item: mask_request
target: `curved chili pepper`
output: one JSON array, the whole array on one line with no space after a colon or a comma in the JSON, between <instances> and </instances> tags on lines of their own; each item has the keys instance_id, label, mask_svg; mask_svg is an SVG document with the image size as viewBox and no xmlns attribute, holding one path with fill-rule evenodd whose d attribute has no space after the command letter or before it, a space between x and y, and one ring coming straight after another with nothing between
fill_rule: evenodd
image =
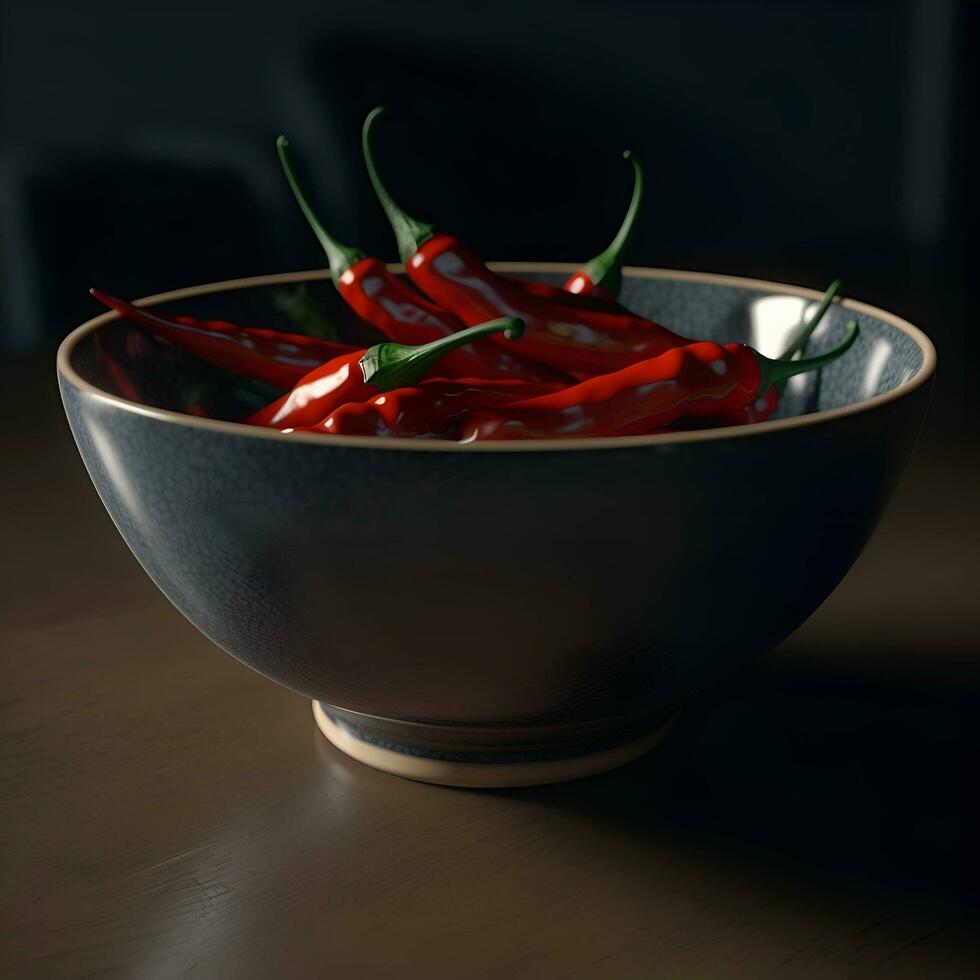
<instances>
[{"instance_id":1,"label":"curved chili pepper","mask_svg":"<svg viewBox=\"0 0 980 980\"><path fill-rule=\"evenodd\" d=\"M289 158L287 138L280 136L276 145L281 165L298 205L325 252L333 281L343 299L362 318L395 342L410 345L424 344L455 333L467 326L459 318L424 297L394 274L378 258L368 257L356 248L342 244L329 234L309 203L296 177ZM447 353L441 366L447 377L477 377L539 381L569 380L566 375L530 361L485 339L481 339Z\"/></svg>"},{"instance_id":2,"label":"curved chili pepper","mask_svg":"<svg viewBox=\"0 0 980 980\"><path fill-rule=\"evenodd\" d=\"M769 419L778 408L786 380L763 393L755 402L743 408L725 411L706 419L691 419L689 428L699 428L713 426L723 427L757 423ZM798 353L803 354L811 336L842 286L841 279L836 279L827 289L815 313L797 334L779 356L779 360L789 360Z\"/></svg>"},{"instance_id":3,"label":"curved chili pepper","mask_svg":"<svg viewBox=\"0 0 980 980\"><path fill-rule=\"evenodd\" d=\"M622 264L626 249L631 239L643 192L643 174L639 162L628 149L622 156L634 165L634 187L629 206L619 229L610 245L569 277L561 287L539 281L524 279L518 276L509 276L532 295L563 305L602 312L629 313L616 300L622 284Z\"/></svg>"},{"instance_id":4,"label":"curved chili pepper","mask_svg":"<svg viewBox=\"0 0 980 980\"><path fill-rule=\"evenodd\" d=\"M592 295L615 301L622 286L622 264L625 252L631 240L643 193L644 182L642 168L632 152L627 149L622 156L632 164L634 173L634 186L631 200L621 226L609 246L593 258L567 280L562 289L571 293L586 296Z\"/></svg>"},{"instance_id":5,"label":"curved chili pepper","mask_svg":"<svg viewBox=\"0 0 980 980\"><path fill-rule=\"evenodd\" d=\"M493 413L477 413L463 421L460 441L585 437L638 433L666 425L683 416L710 416L722 411L743 408L793 375L820 368L841 356L854 343L859 331L856 321L851 321L847 338L831 352L805 360L783 361L766 358L747 345L698 342L606 376L594 378L552 394L513 403Z\"/></svg>"},{"instance_id":6,"label":"curved chili pepper","mask_svg":"<svg viewBox=\"0 0 980 980\"><path fill-rule=\"evenodd\" d=\"M350 345L326 341L304 335L261 328L241 327L225 321L203 320L187 317L172 318L134 305L93 287L90 292L93 297L128 320L171 342L176 346L203 361L241 376L263 381L280 388L290 388L318 365L356 349Z\"/></svg>"},{"instance_id":7,"label":"curved chili pepper","mask_svg":"<svg viewBox=\"0 0 980 980\"><path fill-rule=\"evenodd\" d=\"M412 347L388 342L340 356L310 372L289 392L244 420L248 424L291 429L311 426L327 416L343 403L364 401L382 391L418 384L445 353L476 338L500 331L510 338L518 339L523 331L523 324L514 318L502 318L467 329L425 345Z\"/></svg>"},{"instance_id":8,"label":"curved chili pepper","mask_svg":"<svg viewBox=\"0 0 980 980\"><path fill-rule=\"evenodd\" d=\"M765 421L772 417L779 406L786 380L762 393L752 404L742 408L723 411L713 416L697 418L691 417L679 420L677 427L687 429L700 429L712 427L725 427L752 424ZM823 318L832 301L842 286L841 280L837 279L830 284L813 316L795 335L791 341L779 356L779 360L789 360L798 353L804 353L810 337Z\"/></svg>"},{"instance_id":9,"label":"curved chili pepper","mask_svg":"<svg viewBox=\"0 0 980 980\"><path fill-rule=\"evenodd\" d=\"M445 433L459 417L470 411L491 410L512 402L554 392L562 386L552 383L535 383L516 380L491 380L470 378L455 380L436 379L424 382L416 387L406 387L379 394L363 402L345 403L316 425L302 430L329 435L345 435L415 437Z\"/></svg>"},{"instance_id":10,"label":"curved chili pepper","mask_svg":"<svg viewBox=\"0 0 980 980\"><path fill-rule=\"evenodd\" d=\"M428 296L460 317L466 324L480 322L491 316L507 315L520 317L526 325L521 350L527 357L570 373L587 376L612 372L690 342L662 326L626 311L600 311L555 304L528 293L519 283L491 272L467 246L455 237L435 233L434 226L410 217L397 205L381 181L373 160L371 142L374 124L384 110L378 107L369 114L363 127L362 140L365 161L374 189L393 229L409 277Z\"/></svg>"}]
</instances>

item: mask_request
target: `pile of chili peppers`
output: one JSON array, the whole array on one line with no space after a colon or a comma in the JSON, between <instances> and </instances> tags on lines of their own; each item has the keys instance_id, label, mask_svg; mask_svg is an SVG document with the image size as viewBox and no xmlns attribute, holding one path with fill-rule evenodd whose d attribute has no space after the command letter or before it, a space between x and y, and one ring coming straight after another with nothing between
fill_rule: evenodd
<instances>
[{"instance_id":1,"label":"pile of chili peppers","mask_svg":"<svg viewBox=\"0 0 980 980\"><path fill-rule=\"evenodd\" d=\"M279 388L283 394L242 422L289 432L454 439L462 442L630 435L755 423L772 417L789 377L820 368L844 354L857 338L858 324L851 322L844 342L818 357L799 357L841 286L836 280L779 359L770 359L742 343L720 344L683 336L628 310L618 302L623 260L643 198L643 172L637 159L626 152L633 171L633 191L625 217L611 244L559 287L495 273L463 241L407 214L394 200L379 176L372 141L383 108L369 113L361 136L368 175L393 231L408 280L390 271L384 262L332 237L318 219L296 179L283 136L276 142L280 162L298 204L322 246L338 293L355 313L388 339L366 350L301 334L154 313L93 289L93 296L122 316L207 363Z\"/></svg>"}]
</instances>

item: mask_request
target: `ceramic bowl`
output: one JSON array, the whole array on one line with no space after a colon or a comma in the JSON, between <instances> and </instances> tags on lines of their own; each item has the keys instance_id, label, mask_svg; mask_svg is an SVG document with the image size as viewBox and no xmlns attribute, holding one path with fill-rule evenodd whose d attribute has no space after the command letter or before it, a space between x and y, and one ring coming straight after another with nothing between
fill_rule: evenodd
<instances>
[{"instance_id":1,"label":"ceramic bowl","mask_svg":"<svg viewBox=\"0 0 980 980\"><path fill-rule=\"evenodd\" d=\"M57 362L64 405L82 457L109 513L143 567L178 609L216 644L253 669L313 700L318 723L335 744L362 761L410 777L460 785L515 785L579 777L625 762L658 742L682 699L779 643L811 614L843 578L869 537L912 452L929 400L936 353L924 333L890 313L850 300L833 306L810 346L813 354L841 340L849 318L859 320L862 335L848 355L816 375L791 382L777 418L754 426L627 438L477 444L285 434L235 423L274 393L207 367L107 313L79 327L62 343ZM803 288L713 275L631 268L622 292L625 304L691 337L745 341L772 355L820 296ZM330 324L347 337L370 344L377 335L348 313L322 273L302 273L220 283L149 298L164 309L286 328ZM510 263L497 268L560 283L570 267Z\"/></svg>"}]
</instances>

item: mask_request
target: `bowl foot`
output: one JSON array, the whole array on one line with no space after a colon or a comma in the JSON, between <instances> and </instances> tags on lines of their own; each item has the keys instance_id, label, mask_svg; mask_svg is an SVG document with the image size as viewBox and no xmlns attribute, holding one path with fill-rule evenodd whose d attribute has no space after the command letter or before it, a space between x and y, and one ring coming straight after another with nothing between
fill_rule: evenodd
<instances>
[{"instance_id":1,"label":"bowl foot","mask_svg":"<svg viewBox=\"0 0 980 980\"><path fill-rule=\"evenodd\" d=\"M491 754L432 751L417 747L401 746L390 740L374 740L332 713L319 702L312 701L313 713L319 729L334 746L355 760L382 771L413 780L448 786L478 788L508 788L564 782L588 777L622 766L660 745L673 727L676 715L659 720L656 727L640 736L618 744L572 755L561 753L509 753L506 760Z\"/></svg>"}]
</instances>

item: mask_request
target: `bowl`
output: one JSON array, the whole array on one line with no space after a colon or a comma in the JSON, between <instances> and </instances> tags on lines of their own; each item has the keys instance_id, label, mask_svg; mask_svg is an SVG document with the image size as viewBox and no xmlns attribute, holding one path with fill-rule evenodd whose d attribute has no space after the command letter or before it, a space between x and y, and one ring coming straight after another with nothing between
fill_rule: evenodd
<instances>
[{"instance_id":1,"label":"bowl","mask_svg":"<svg viewBox=\"0 0 980 980\"><path fill-rule=\"evenodd\" d=\"M200 631L247 666L313 700L318 725L337 747L369 765L416 779L463 786L525 785L585 776L626 762L660 742L684 699L779 643L806 620L843 578L870 535L908 460L927 411L936 356L924 333L890 313L850 300L833 306L810 345L814 353L842 339L847 319L857 318L862 334L849 354L817 374L793 379L776 418L758 425L623 438L480 443L285 434L233 422L271 398L271 391L205 366L109 313L83 324L66 338L57 357L64 407L86 468L121 534L158 587ZM623 302L691 337L747 341L771 356L820 296L803 288L724 276L636 268L626 270ZM373 331L346 311L323 273L298 273L225 282L162 294L143 301L169 310L297 329L298 322L333 328L357 342L374 342ZM497 263L498 270L559 283L573 269L560 265Z\"/></svg>"}]
</instances>

